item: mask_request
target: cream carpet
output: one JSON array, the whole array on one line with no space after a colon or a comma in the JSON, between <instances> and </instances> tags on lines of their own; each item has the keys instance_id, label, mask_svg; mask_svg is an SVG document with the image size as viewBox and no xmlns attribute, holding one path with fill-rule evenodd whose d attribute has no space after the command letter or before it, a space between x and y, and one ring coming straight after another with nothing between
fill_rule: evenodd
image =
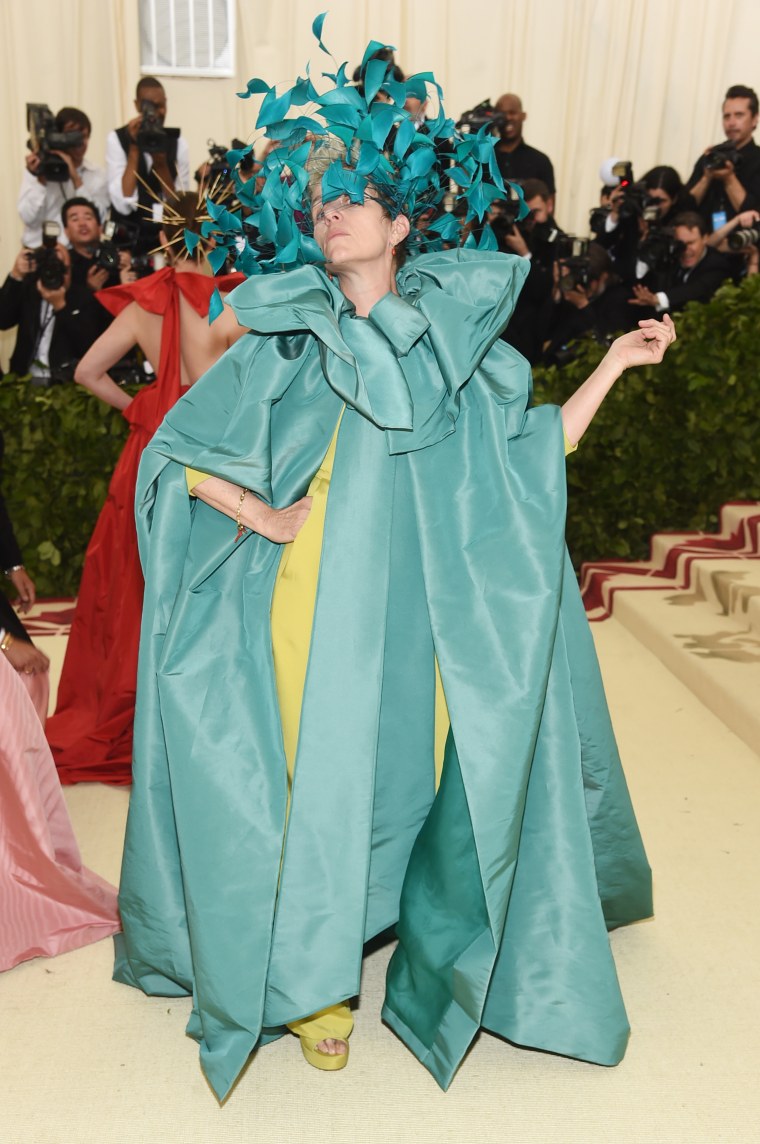
<instances>
[{"instance_id":1,"label":"cream carpet","mask_svg":"<svg viewBox=\"0 0 760 1144\"><path fill-rule=\"evenodd\" d=\"M183 1035L190 1003L148 998L110 981L111 941L53 959L32 961L0 976L0 1144L206 1144L331 1142L335 1144L460 1144L629 1144L752 1144L760 1141L760 759L688 691L615 619L593 626L628 776L655 875L657 918L611 936L633 1032L627 1056L619 1068L607 1069L516 1048L484 1033L478 1040L446 1095L378 1018L388 946L369 955L348 1070L322 1075L304 1064L294 1037L260 1051L221 1110L199 1073L197 1046ZM116 881L128 798L124 790L85 785L67 789L67 799L86 863Z\"/></svg>"}]
</instances>

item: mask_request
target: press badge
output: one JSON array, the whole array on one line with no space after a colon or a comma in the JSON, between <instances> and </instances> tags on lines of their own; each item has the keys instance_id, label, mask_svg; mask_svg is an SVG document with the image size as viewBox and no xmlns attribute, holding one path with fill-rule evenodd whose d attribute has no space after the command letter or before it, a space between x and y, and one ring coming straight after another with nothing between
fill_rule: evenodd
<instances>
[{"instance_id":1,"label":"press badge","mask_svg":"<svg viewBox=\"0 0 760 1144\"><path fill-rule=\"evenodd\" d=\"M725 225L727 221L726 210L712 212L712 231L715 232Z\"/></svg>"}]
</instances>

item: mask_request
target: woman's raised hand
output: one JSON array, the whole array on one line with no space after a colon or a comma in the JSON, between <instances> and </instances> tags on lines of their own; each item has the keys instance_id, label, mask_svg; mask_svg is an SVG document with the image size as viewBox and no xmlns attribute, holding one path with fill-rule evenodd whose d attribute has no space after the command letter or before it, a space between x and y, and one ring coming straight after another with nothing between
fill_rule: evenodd
<instances>
[{"instance_id":1,"label":"woman's raised hand","mask_svg":"<svg viewBox=\"0 0 760 1144\"><path fill-rule=\"evenodd\" d=\"M653 318L640 321L638 330L632 331L616 339L610 347L609 354L616 359L622 369L658 363L662 360L667 349L676 339L675 325L669 315L665 314L662 321Z\"/></svg>"},{"instance_id":2,"label":"woman's raised hand","mask_svg":"<svg viewBox=\"0 0 760 1144\"><path fill-rule=\"evenodd\" d=\"M262 503L253 529L259 534L276 543L288 543L293 541L303 526L311 509L312 497L305 496L291 505L281 509L274 509Z\"/></svg>"}]
</instances>

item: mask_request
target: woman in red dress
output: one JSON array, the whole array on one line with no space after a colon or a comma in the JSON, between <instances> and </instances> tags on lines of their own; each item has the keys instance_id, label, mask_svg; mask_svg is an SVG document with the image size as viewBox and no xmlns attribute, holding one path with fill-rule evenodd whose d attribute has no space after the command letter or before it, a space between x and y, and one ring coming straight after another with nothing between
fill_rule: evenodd
<instances>
[{"instance_id":1,"label":"woman in red dress","mask_svg":"<svg viewBox=\"0 0 760 1144\"><path fill-rule=\"evenodd\" d=\"M97 297L116 318L80 362L74 379L111 406L121 410L130 425L129 436L111 479L107 497L87 549L80 589L59 687L56 713L47 721L47 734L62 783L97 780L121 785L131 783L132 731L143 586L134 521L134 494L140 456L169 409L244 331L227 309L210 325L209 310L215 289L225 293L243 280L240 274L214 278L201 239L191 257L185 250L179 258L173 251L185 228L197 231L198 199L187 192L173 206L178 220L164 227L163 237L170 265L149 277L103 291ZM107 372L136 342L156 369L156 381L142 388L134 398L112 381Z\"/></svg>"}]
</instances>

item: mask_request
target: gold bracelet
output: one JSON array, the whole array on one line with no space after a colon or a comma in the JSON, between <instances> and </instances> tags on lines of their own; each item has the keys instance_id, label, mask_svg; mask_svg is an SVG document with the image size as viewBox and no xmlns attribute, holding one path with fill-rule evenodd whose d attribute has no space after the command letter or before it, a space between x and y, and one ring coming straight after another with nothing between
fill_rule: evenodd
<instances>
[{"instance_id":1,"label":"gold bracelet","mask_svg":"<svg viewBox=\"0 0 760 1144\"><path fill-rule=\"evenodd\" d=\"M15 641L15 637L10 632L6 632L0 644L0 651L6 653Z\"/></svg>"},{"instance_id":2,"label":"gold bracelet","mask_svg":"<svg viewBox=\"0 0 760 1144\"><path fill-rule=\"evenodd\" d=\"M245 525L240 521L240 516L244 500L248 491L246 487L241 492L235 518L237 529L237 533L235 539L235 544L244 535L247 530Z\"/></svg>"}]
</instances>

